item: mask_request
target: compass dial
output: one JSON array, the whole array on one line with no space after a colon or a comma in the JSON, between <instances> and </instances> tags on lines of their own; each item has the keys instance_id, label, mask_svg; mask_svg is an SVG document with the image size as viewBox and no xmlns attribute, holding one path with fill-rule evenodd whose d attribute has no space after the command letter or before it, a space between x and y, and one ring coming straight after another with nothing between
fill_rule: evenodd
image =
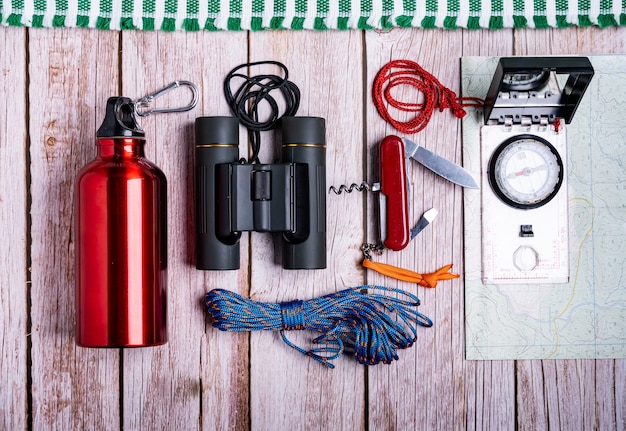
<instances>
[{"instance_id":1,"label":"compass dial","mask_svg":"<svg viewBox=\"0 0 626 431\"><path fill-rule=\"evenodd\" d=\"M502 143L492 155L489 165L489 180L494 191L502 201L513 207L523 209L531 209L540 207L546 204L556 195L563 181L563 167L562 160L556 149L549 143L540 137L529 135L519 135Z\"/></svg>"},{"instance_id":2,"label":"compass dial","mask_svg":"<svg viewBox=\"0 0 626 431\"><path fill-rule=\"evenodd\" d=\"M550 77L549 71L539 71L541 72L513 73L505 74L502 80L502 89L510 91L528 91L537 90L545 85L548 81Z\"/></svg>"}]
</instances>

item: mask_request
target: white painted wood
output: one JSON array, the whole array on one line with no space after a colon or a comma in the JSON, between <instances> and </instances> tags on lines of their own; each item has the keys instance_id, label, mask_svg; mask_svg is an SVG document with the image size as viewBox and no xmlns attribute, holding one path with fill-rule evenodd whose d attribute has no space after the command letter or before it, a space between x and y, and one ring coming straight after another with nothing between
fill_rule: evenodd
<instances>
[{"instance_id":1,"label":"white painted wood","mask_svg":"<svg viewBox=\"0 0 626 431\"><path fill-rule=\"evenodd\" d=\"M288 66L290 79L302 90L302 100L298 115L326 118L327 162L327 185L362 181L363 177L363 145L362 42L360 33L312 32L289 33L269 32L250 35L251 61L277 60ZM250 384L252 429L300 429L325 427L339 429L362 429L364 425L364 368L347 355L335 361L336 369L330 370L285 345L277 333L252 334ZM359 263L361 258L359 248L363 240L363 196L355 192L351 195L327 195L327 269L305 271L283 270L280 261L280 241L266 234L252 234L251 296L255 301L280 302L298 299L305 300L363 284L363 278ZM277 146L276 138L264 137L263 160L270 162ZM303 334L288 334L289 338L306 347L319 334L303 330Z\"/></svg>"},{"instance_id":2,"label":"white painted wood","mask_svg":"<svg viewBox=\"0 0 626 431\"><path fill-rule=\"evenodd\" d=\"M230 430L245 427L249 418L247 388L248 334L233 335L220 333L205 323L205 312L202 302L205 292L215 287L224 287L248 295L246 245L244 240L242 270L225 272L195 270L194 203L194 152L195 144L194 123L197 116L229 115L222 89L222 80L232 65L246 60L246 34L200 33L129 32L123 34L122 81L124 94L136 98L157 90L176 80L189 80L199 86L201 98L196 109L183 113L154 115L143 120L147 141L146 148L149 158L162 168L168 180L168 312L169 342L162 347L124 351L124 376L123 389L124 429L189 429L202 428ZM191 99L188 89L178 89L155 101L158 107L185 105Z\"/></svg>"},{"instance_id":3,"label":"white painted wood","mask_svg":"<svg viewBox=\"0 0 626 431\"><path fill-rule=\"evenodd\" d=\"M478 430L483 429L515 429L515 378L514 361L470 361L460 360L454 368L458 374L454 381L464 381L463 393L455 395L455 409L463 419L454 425L456 429ZM513 46L514 32L506 30L495 33L489 31L465 32L463 36L463 56L472 56L513 55ZM465 322L464 317L464 297L461 285L461 291L456 302L453 297L452 317L456 324L453 328L455 343L458 347L454 351L463 358L465 350L464 341ZM459 242L462 246L463 233L461 231L458 235L454 234L453 238L461 238ZM461 142L461 127L457 129L458 142ZM461 223L455 223L462 230ZM466 403L467 411L463 411Z\"/></svg>"},{"instance_id":4,"label":"white painted wood","mask_svg":"<svg viewBox=\"0 0 626 431\"><path fill-rule=\"evenodd\" d=\"M2 387L0 398L0 411L7 412L0 416L0 429L24 429L28 423L24 414L27 409L27 348L28 316L27 293L29 289L27 275L27 186L27 168L26 164L27 144L26 117L25 113L26 83L23 78L26 67L26 45L24 41L25 31L21 29L9 29L0 33L0 113L0 190L0 227L1 233L0 254L3 258L3 269L0 278L0 335L3 339L0 343L0 380Z\"/></svg>"},{"instance_id":5,"label":"white painted wood","mask_svg":"<svg viewBox=\"0 0 626 431\"><path fill-rule=\"evenodd\" d=\"M372 76L391 59L412 58L457 93L460 81L459 56L468 55L607 53L625 52L626 28L498 31L450 31L406 29L387 32L232 32L214 33L116 32L76 29L24 29L0 27L0 180L0 225L3 230L3 270L0 279L0 380L0 429L88 429L410 429L501 430L584 429L623 430L626 419L626 360L504 361L464 361L463 280L445 281L432 290L387 279L361 268L360 243L375 240L374 199L360 194L328 196L328 269L319 271L286 271L279 266L280 240L258 232L242 238L242 269L235 271L199 271L194 268L193 159L193 121L200 115L229 115L222 93L222 79L231 68L250 60L280 60L288 66L291 78L303 92L299 115L323 116L327 121L327 185L378 180L376 144L387 134L397 133L380 119L371 102ZM103 117L106 98L121 93L135 99L176 79L191 80L199 85L202 100L193 112L144 118L148 155L168 176L169 210L169 343L163 347L120 351L77 348L74 343L74 276L73 185L76 172L95 155L94 134ZM257 300L274 302L311 298L367 282L414 291L422 299L421 311L434 320L434 328L420 329L417 343L392 364L366 368L347 356L338 359L333 371L285 346L277 333L229 334L210 328L202 303L204 292L217 287L229 288ZM413 164L411 172L413 220L431 206L439 208L439 218L402 252L388 252L376 259L426 273L452 261L456 272L463 273L461 190ZM460 123L449 112L435 113L428 128L412 139L456 162L461 162ZM263 160L270 161L276 136L264 137ZM287 334L302 345L315 333ZM32 284L28 285L26 267L30 259ZM182 91L168 101L188 100Z\"/></svg>"},{"instance_id":6,"label":"white painted wood","mask_svg":"<svg viewBox=\"0 0 626 431\"><path fill-rule=\"evenodd\" d=\"M118 39L114 33L66 30L52 31L29 29L28 109L31 167L31 188L32 282L30 291L32 328L31 332L32 382L32 423L34 429L118 429L120 421L119 396L119 351L78 348L74 342L74 266L73 191L74 179L79 169L95 156L95 131L103 115L106 99L117 91L117 63Z\"/></svg>"},{"instance_id":7,"label":"white painted wood","mask_svg":"<svg viewBox=\"0 0 626 431\"><path fill-rule=\"evenodd\" d=\"M464 361L464 319L462 279L440 282L434 290L410 283L400 282L369 272L368 282L398 287L417 294L422 302L419 310L433 320L433 328L419 328L417 341L411 349L399 353L401 360L391 366L373 369L370 373L369 385L370 425L371 429L405 429L415 423L419 427L441 429L489 428L508 429L505 425L513 423L514 399L500 397L501 393L514 395L513 362L498 364L477 364ZM462 190L413 162L408 165L412 197L410 201L411 222L415 223L424 211L434 207L438 209L439 216L401 252L385 251L377 260L423 273L431 272L449 263L454 263L453 272L463 274L462 215ZM473 54L478 44L465 47L463 40L467 38L477 41L487 37L487 33L433 31L393 30L388 33L367 33L368 71L367 91L370 95L375 74L391 60L406 59L414 61L458 95L460 86L460 56ZM388 124L380 117L373 104L369 104L367 111L368 145L374 149L384 137L393 134L408 138L430 150L457 163L461 163L461 123L450 110L434 112L428 126L417 134L405 135ZM392 93L400 100L421 101L423 96L404 85ZM406 121L414 115L391 110L393 117ZM495 374L498 383L481 385L482 378L490 379ZM379 169L374 159L368 169L373 176ZM502 32L502 40L510 40L510 32ZM496 44L498 49L507 51L507 44ZM485 404L485 400L492 399L498 402ZM435 394L449 394L443 398Z\"/></svg>"},{"instance_id":8,"label":"white painted wood","mask_svg":"<svg viewBox=\"0 0 626 431\"><path fill-rule=\"evenodd\" d=\"M622 359L613 361L591 360L542 361L541 368L534 360L531 366L533 377L540 369L544 380L543 394L535 385L530 391L520 390L518 394L518 403L527 408L518 410L518 424L525 429L624 429L625 421L619 422L613 412L620 409L618 404L613 406L624 393L624 380L612 379L616 372L626 362ZM596 32L591 29L578 29L573 28L562 31L516 31L515 46L515 53L519 55L560 55L582 53L586 54L601 53L623 53L626 40L624 29L608 29L602 32ZM523 379L529 366L522 361L518 361L517 372ZM539 427L532 420L537 417L542 419ZM607 383L606 376L611 379ZM599 384L603 381L608 384Z\"/></svg>"},{"instance_id":9,"label":"white painted wood","mask_svg":"<svg viewBox=\"0 0 626 431\"><path fill-rule=\"evenodd\" d=\"M615 389L614 393L615 401L615 412L611 411L605 412L603 411L603 421L610 422L614 417L616 424L616 428L622 430L626 428L626 360L621 359L619 360L614 360L609 366L614 366L615 371L614 374ZM611 386L609 379L604 381L595 383L605 386ZM603 396L598 402L599 404L608 403Z\"/></svg>"}]
</instances>

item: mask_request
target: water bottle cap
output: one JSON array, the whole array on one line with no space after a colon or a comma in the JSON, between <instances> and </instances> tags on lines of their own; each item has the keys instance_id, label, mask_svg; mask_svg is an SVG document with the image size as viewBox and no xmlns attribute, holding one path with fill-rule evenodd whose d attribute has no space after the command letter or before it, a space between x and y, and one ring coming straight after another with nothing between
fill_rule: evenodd
<instances>
[{"instance_id":1,"label":"water bottle cap","mask_svg":"<svg viewBox=\"0 0 626 431\"><path fill-rule=\"evenodd\" d=\"M131 137L138 138L144 138L145 134L141 127L137 121L132 100L126 97L110 97L107 102L106 112L104 120L96 134L97 138Z\"/></svg>"}]
</instances>

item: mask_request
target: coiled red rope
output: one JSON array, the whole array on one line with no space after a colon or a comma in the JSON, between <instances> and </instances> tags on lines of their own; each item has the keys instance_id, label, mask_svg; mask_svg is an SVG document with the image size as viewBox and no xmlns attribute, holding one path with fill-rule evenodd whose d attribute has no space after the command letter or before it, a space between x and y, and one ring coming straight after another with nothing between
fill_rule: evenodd
<instances>
[{"instance_id":1,"label":"coiled red rope","mask_svg":"<svg viewBox=\"0 0 626 431\"><path fill-rule=\"evenodd\" d=\"M414 134L426 128L436 107L440 112L446 109L451 109L457 118L462 118L466 113L463 107L482 107L484 100L477 98L458 98L454 92L440 83L438 79L421 67L418 63L408 60L393 60L385 65L377 74L374 80L372 94L373 102L382 118L391 124L399 131L406 134ZM393 89L402 85L407 85L415 88L425 96L423 102L409 101L408 102L397 100L392 94ZM406 112L418 112L415 117L407 121L401 121L393 118L387 106Z\"/></svg>"}]
</instances>

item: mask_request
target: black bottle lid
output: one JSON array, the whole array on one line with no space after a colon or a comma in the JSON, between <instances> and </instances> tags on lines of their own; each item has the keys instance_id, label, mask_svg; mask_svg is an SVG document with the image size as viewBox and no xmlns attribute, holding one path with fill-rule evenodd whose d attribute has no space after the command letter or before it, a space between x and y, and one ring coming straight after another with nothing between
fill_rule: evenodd
<instances>
[{"instance_id":1,"label":"black bottle lid","mask_svg":"<svg viewBox=\"0 0 626 431\"><path fill-rule=\"evenodd\" d=\"M102 124L97 131L96 136L98 138L130 137L137 138L145 138L145 134L138 123L135 116L132 100L126 97L110 97L107 102L106 113Z\"/></svg>"}]
</instances>

